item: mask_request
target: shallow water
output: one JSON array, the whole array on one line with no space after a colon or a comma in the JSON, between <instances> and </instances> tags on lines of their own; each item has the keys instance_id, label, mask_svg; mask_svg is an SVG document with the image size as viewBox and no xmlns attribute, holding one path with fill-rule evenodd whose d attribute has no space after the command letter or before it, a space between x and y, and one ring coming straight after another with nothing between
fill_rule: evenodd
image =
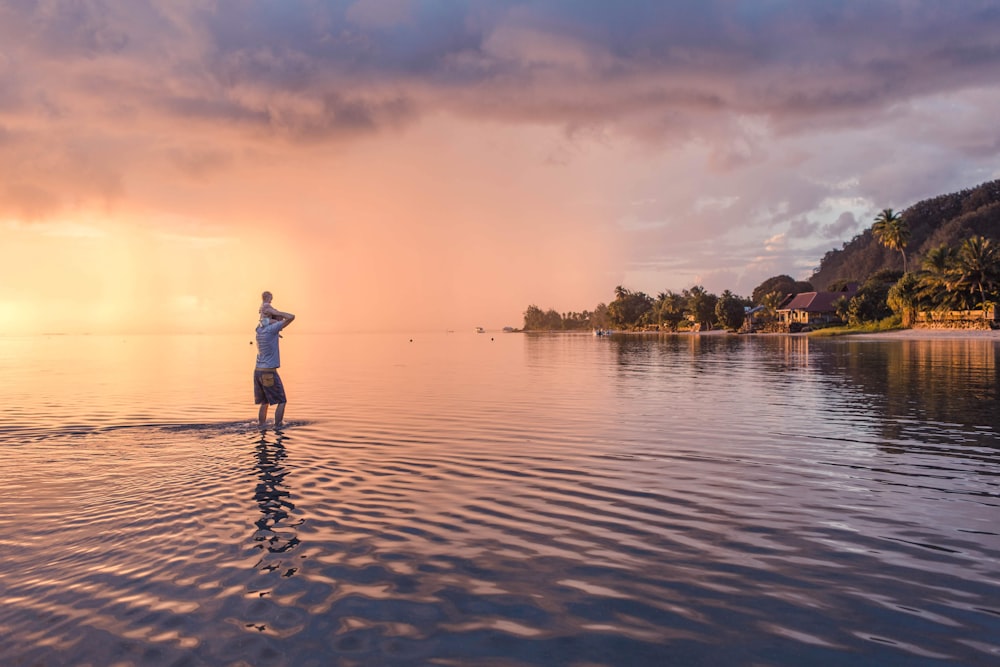
<instances>
[{"instance_id":1,"label":"shallow water","mask_svg":"<svg viewBox=\"0 0 1000 667\"><path fill-rule=\"evenodd\" d=\"M520 335L516 334L302 335L289 328L282 343L282 374L290 399L283 433L256 430L250 380L254 349L246 336L0 338L0 365L9 399L0 432L6 462L0 506L0 664L189 665L647 665L680 664L829 665L983 665L1000 663L1000 375L997 343L980 340L922 341L828 340L782 337Z\"/></svg>"}]
</instances>

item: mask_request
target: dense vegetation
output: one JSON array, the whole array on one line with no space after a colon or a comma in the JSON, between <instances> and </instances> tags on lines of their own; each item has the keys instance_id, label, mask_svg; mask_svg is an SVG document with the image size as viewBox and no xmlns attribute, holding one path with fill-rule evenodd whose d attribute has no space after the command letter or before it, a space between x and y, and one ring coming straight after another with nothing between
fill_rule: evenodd
<instances>
[{"instance_id":1,"label":"dense vegetation","mask_svg":"<svg viewBox=\"0 0 1000 667\"><path fill-rule=\"evenodd\" d=\"M620 286L615 289L616 298L609 304L600 304L591 312L561 314L554 310L543 311L535 305L529 306L524 314L524 330L580 330L601 329L674 331L692 329L707 330L721 326L735 330L739 328L745 318L745 309L751 305L750 299L738 297L727 290L720 297L710 293L703 287L696 286L678 293L671 291L661 292L654 298L642 292L634 292Z\"/></svg>"},{"instance_id":2,"label":"dense vegetation","mask_svg":"<svg viewBox=\"0 0 1000 667\"><path fill-rule=\"evenodd\" d=\"M809 281L797 281L786 275L770 277L753 290L751 298L740 297L727 290L719 297L696 285L679 293L667 290L654 297L617 286L613 302L600 304L592 311L560 313L530 305L524 314L524 330L578 330L601 329L676 331L680 330L739 329L749 308L756 307L766 320L789 295L820 290L838 291L849 282L861 286L851 298L841 298L834 304L841 319L858 328L894 318L909 327L919 311L986 309L993 307L1000 298L1000 180L955 193L922 201L901 212L884 209L874 218L872 226L838 249L826 253Z\"/></svg>"}]
</instances>

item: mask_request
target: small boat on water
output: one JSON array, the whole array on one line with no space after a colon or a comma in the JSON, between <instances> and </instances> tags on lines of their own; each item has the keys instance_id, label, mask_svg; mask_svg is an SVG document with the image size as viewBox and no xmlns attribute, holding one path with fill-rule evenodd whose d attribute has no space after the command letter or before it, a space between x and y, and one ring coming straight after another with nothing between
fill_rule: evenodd
<instances>
[{"instance_id":1,"label":"small boat on water","mask_svg":"<svg viewBox=\"0 0 1000 667\"><path fill-rule=\"evenodd\" d=\"M485 329L482 327L476 327L476 333L480 333L481 334L485 333Z\"/></svg>"},{"instance_id":2,"label":"small boat on water","mask_svg":"<svg viewBox=\"0 0 1000 667\"><path fill-rule=\"evenodd\" d=\"M613 334L613 330L605 329L594 329L594 336L609 336Z\"/></svg>"}]
</instances>

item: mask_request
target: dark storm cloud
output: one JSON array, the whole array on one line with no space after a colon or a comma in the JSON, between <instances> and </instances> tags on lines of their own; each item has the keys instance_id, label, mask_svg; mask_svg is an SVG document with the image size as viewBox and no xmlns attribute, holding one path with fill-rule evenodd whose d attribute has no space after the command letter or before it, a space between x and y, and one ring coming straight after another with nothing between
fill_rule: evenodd
<instances>
[{"instance_id":1,"label":"dark storm cloud","mask_svg":"<svg viewBox=\"0 0 1000 667\"><path fill-rule=\"evenodd\" d=\"M858 112L880 114L887 105L912 95L994 82L1000 74L1000 9L995 2L829 0L744 2L708 0L686 2L577 0L429 2L249 2L245 0L134 3L108 0L11 0L0 9L0 36L30 69L30 57L52 62L109 58L132 60L150 76L198 82L199 104L180 95L161 109L179 114L202 113L210 120L227 113L238 121L274 122L274 116L261 110L300 97L327 107L283 121L302 123L302 131L328 132L333 125L365 131L430 108L568 125L581 122L616 123L639 133L665 132L670 125L697 126L697 118L686 113L764 113L786 131L800 131L818 117L856 121Z\"/></svg>"},{"instance_id":2,"label":"dark storm cloud","mask_svg":"<svg viewBox=\"0 0 1000 667\"><path fill-rule=\"evenodd\" d=\"M649 140L672 135L686 139L701 128L704 114L764 114L778 131L796 133L822 126L885 122L893 104L915 96L992 83L1000 74L1000 17L992 3L916 2L824 2L652 2L413 3L398 21L358 24L351 3L260 5L248 12L244 3L222 2L206 22L214 50L208 66L224 87L242 84L259 87L263 94L281 93L362 98L354 104L365 106L364 95L391 89L411 113L440 109L519 122L542 122L574 127L580 124L610 124ZM304 126L325 125L303 117Z\"/></svg>"}]
</instances>

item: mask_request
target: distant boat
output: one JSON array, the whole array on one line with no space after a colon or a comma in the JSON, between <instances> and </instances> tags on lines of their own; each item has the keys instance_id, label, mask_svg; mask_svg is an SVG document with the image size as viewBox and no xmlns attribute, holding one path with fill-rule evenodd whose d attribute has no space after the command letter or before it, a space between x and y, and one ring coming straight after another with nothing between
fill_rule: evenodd
<instances>
[{"instance_id":1,"label":"distant boat","mask_svg":"<svg viewBox=\"0 0 1000 667\"><path fill-rule=\"evenodd\" d=\"M608 336L612 335L613 331L606 329L594 329L594 336Z\"/></svg>"},{"instance_id":2,"label":"distant boat","mask_svg":"<svg viewBox=\"0 0 1000 667\"><path fill-rule=\"evenodd\" d=\"M478 333L482 334L486 332L484 328L482 327L476 327L476 333Z\"/></svg>"},{"instance_id":3,"label":"distant boat","mask_svg":"<svg viewBox=\"0 0 1000 667\"><path fill-rule=\"evenodd\" d=\"M505 326L502 330L503 333L512 333L516 330L513 327L509 326Z\"/></svg>"}]
</instances>

